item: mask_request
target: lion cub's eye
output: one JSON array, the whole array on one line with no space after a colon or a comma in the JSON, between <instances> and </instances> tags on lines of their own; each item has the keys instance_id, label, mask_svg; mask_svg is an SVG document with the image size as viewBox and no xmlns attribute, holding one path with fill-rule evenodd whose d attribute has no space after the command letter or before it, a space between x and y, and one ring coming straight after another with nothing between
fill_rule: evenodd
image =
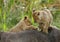
<instances>
[{"instance_id":1,"label":"lion cub's eye","mask_svg":"<svg viewBox=\"0 0 60 42\"><path fill-rule=\"evenodd\" d=\"M38 23L42 25L43 24L45 23L40 22L42 23Z\"/></svg>"},{"instance_id":2,"label":"lion cub's eye","mask_svg":"<svg viewBox=\"0 0 60 42\"><path fill-rule=\"evenodd\" d=\"M40 15L39 11L37 15Z\"/></svg>"}]
</instances>

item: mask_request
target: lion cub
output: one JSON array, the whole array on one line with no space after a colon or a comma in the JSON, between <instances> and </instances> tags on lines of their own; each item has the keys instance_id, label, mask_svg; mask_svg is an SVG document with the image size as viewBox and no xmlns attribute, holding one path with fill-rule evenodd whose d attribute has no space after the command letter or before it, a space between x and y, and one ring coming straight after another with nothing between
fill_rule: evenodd
<instances>
[{"instance_id":1,"label":"lion cub","mask_svg":"<svg viewBox=\"0 0 60 42\"><path fill-rule=\"evenodd\" d=\"M45 10L33 10L32 14L33 16L34 21L39 24L38 28L39 26L39 30L40 28L42 32L48 33L48 26L49 28L53 20L53 17L51 13L48 9L43 9Z\"/></svg>"},{"instance_id":2,"label":"lion cub","mask_svg":"<svg viewBox=\"0 0 60 42\"><path fill-rule=\"evenodd\" d=\"M16 23L18 24L11 29L10 28L10 32L18 32L26 30L32 30L36 29L32 24L27 16L26 16L18 23Z\"/></svg>"}]
</instances>

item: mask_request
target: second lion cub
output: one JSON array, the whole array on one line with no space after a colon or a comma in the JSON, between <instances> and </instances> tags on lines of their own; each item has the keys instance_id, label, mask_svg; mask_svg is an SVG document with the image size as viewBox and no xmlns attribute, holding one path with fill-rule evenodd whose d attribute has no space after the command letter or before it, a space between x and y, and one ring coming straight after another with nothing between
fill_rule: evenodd
<instances>
[{"instance_id":1,"label":"second lion cub","mask_svg":"<svg viewBox=\"0 0 60 42\"><path fill-rule=\"evenodd\" d=\"M33 10L33 13L32 13L35 23L36 21L39 25L39 29L40 28L42 32L48 33L48 26L49 28L53 20L53 17L51 13L48 9L43 9L45 10L40 10L36 11L38 10Z\"/></svg>"}]
</instances>

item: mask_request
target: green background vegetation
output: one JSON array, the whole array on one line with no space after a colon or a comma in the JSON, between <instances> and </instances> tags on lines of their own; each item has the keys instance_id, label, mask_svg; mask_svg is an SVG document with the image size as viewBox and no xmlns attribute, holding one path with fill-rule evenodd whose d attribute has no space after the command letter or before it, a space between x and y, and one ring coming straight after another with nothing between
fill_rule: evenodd
<instances>
[{"instance_id":1,"label":"green background vegetation","mask_svg":"<svg viewBox=\"0 0 60 42\"><path fill-rule=\"evenodd\" d=\"M32 14L32 10L33 8L38 9L42 9L44 6L51 10L52 14L54 18L53 23L52 25L57 26L59 29L60 27L60 0L0 0L0 31L7 31L12 27L17 24L20 20L21 19L26 15L28 15L32 21L31 21L34 26L35 26L34 19L33 21Z\"/></svg>"}]
</instances>

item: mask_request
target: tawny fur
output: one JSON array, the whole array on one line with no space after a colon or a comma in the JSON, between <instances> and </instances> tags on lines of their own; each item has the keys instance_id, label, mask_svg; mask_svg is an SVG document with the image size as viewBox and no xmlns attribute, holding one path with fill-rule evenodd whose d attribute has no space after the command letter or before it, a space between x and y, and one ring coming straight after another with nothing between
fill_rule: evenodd
<instances>
[{"instance_id":1,"label":"tawny fur","mask_svg":"<svg viewBox=\"0 0 60 42\"><path fill-rule=\"evenodd\" d=\"M45 10L33 10L33 14L32 12L34 20L34 21L38 23L39 24L39 28L42 29L40 30L46 33L48 33L48 28L51 24L53 20L53 17L51 13L48 9L43 9Z\"/></svg>"},{"instance_id":2,"label":"tawny fur","mask_svg":"<svg viewBox=\"0 0 60 42\"><path fill-rule=\"evenodd\" d=\"M31 30L36 28L32 25L32 24L27 16L25 16L22 20L21 19L19 23L16 23L18 24L11 29L10 28L10 32L18 32L26 30Z\"/></svg>"}]
</instances>

